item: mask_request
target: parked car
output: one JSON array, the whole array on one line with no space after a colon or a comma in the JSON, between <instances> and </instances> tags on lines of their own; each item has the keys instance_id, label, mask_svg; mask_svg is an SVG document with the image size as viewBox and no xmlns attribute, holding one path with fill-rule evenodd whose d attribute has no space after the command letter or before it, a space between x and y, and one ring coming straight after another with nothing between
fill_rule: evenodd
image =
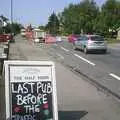
<instances>
[{"instance_id":1,"label":"parked car","mask_svg":"<svg viewBox=\"0 0 120 120\"><path fill-rule=\"evenodd\" d=\"M72 35L74 34L68 36L68 42L73 43L77 40L78 35Z\"/></svg>"},{"instance_id":2,"label":"parked car","mask_svg":"<svg viewBox=\"0 0 120 120\"><path fill-rule=\"evenodd\" d=\"M14 42L14 40L13 35L9 34L0 34L0 43L7 42Z\"/></svg>"},{"instance_id":3,"label":"parked car","mask_svg":"<svg viewBox=\"0 0 120 120\"><path fill-rule=\"evenodd\" d=\"M78 49L83 50L86 55L89 51L95 51L93 52L99 51L103 51L105 54L107 51L107 44L105 40L104 42L104 38L101 36L97 35L82 35L78 37L76 41L75 41L73 45L74 49Z\"/></svg>"}]
</instances>

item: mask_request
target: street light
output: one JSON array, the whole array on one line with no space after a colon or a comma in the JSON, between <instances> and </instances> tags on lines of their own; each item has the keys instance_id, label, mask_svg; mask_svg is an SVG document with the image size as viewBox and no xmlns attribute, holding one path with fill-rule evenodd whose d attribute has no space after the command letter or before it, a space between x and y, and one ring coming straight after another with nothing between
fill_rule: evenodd
<instances>
[{"instance_id":1,"label":"street light","mask_svg":"<svg viewBox=\"0 0 120 120\"><path fill-rule=\"evenodd\" d=\"M11 0L11 23L13 23L13 0Z\"/></svg>"},{"instance_id":2,"label":"street light","mask_svg":"<svg viewBox=\"0 0 120 120\"><path fill-rule=\"evenodd\" d=\"M11 0L11 35L13 32L13 0Z\"/></svg>"}]
</instances>

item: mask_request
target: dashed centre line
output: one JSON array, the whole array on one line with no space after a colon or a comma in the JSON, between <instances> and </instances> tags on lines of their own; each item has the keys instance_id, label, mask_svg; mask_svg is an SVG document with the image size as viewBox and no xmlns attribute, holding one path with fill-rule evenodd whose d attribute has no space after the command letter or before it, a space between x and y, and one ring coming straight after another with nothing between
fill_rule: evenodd
<instances>
[{"instance_id":1,"label":"dashed centre line","mask_svg":"<svg viewBox=\"0 0 120 120\"><path fill-rule=\"evenodd\" d=\"M69 52L69 50L63 47L60 47L61 49L67 52Z\"/></svg>"},{"instance_id":2,"label":"dashed centre line","mask_svg":"<svg viewBox=\"0 0 120 120\"><path fill-rule=\"evenodd\" d=\"M109 75L116 79L120 81L120 77L112 73L109 74Z\"/></svg>"},{"instance_id":3,"label":"dashed centre line","mask_svg":"<svg viewBox=\"0 0 120 120\"><path fill-rule=\"evenodd\" d=\"M79 54L74 54L74 55L84 61L93 66L95 66L95 63L92 62L78 55Z\"/></svg>"}]
</instances>

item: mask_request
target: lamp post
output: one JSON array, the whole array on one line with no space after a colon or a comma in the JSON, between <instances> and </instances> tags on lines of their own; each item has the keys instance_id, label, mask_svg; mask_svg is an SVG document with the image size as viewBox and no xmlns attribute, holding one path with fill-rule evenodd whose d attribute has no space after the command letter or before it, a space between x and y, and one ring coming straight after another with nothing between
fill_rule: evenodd
<instances>
[{"instance_id":1,"label":"lamp post","mask_svg":"<svg viewBox=\"0 0 120 120\"><path fill-rule=\"evenodd\" d=\"M11 0L11 34L13 34L13 0Z\"/></svg>"}]
</instances>

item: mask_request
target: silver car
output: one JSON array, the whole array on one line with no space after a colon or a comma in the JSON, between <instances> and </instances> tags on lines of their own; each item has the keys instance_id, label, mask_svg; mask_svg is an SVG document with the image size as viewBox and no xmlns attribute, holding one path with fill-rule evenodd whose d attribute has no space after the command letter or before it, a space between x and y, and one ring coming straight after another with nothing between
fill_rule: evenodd
<instances>
[{"instance_id":1,"label":"silver car","mask_svg":"<svg viewBox=\"0 0 120 120\"><path fill-rule=\"evenodd\" d=\"M105 54L107 51L107 44L105 40L104 42L104 38L102 36L96 35L81 35L81 37L80 35L74 43L73 42L73 47L74 49L78 49L83 50L86 55L89 51L103 51Z\"/></svg>"}]
</instances>

